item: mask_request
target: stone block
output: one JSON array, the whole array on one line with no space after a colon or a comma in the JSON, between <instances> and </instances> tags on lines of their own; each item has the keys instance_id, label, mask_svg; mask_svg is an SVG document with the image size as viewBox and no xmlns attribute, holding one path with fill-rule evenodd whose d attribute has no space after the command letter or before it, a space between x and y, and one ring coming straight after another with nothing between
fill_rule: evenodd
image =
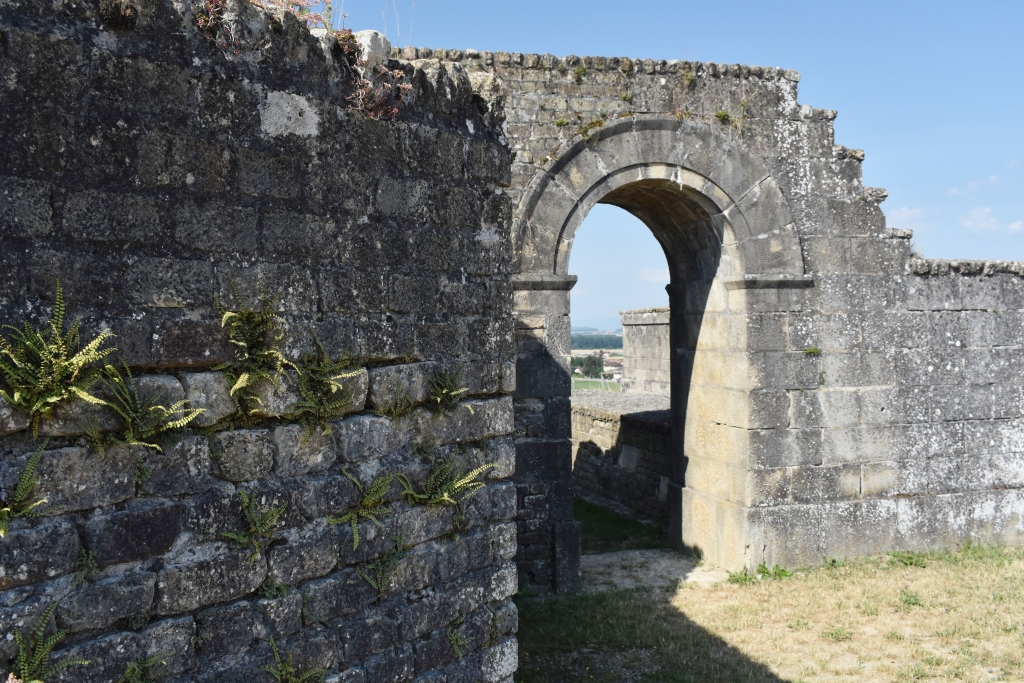
<instances>
[{"instance_id":1,"label":"stone block","mask_svg":"<svg viewBox=\"0 0 1024 683\"><path fill-rule=\"evenodd\" d=\"M72 632L100 629L108 627L119 619L149 612L153 602L156 574L145 573L103 580L75 591L61 600L56 617L59 626Z\"/></svg>"},{"instance_id":2,"label":"stone block","mask_svg":"<svg viewBox=\"0 0 1024 683\"><path fill-rule=\"evenodd\" d=\"M136 505L130 506L128 510L90 517L83 525L83 535L85 548L93 553L97 562L101 567L113 564L143 560L167 552L176 541L180 532L183 509L180 504L157 501L141 501Z\"/></svg>"},{"instance_id":3,"label":"stone block","mask_svg":"<svg viewBox=\"0 0 1024 683\"><path fill-rule=\"evenodd\" d=\"M0 179L0 233L10 237L33 238L45 237L52 232L52 208L50 200L51 188L49 184L20 178L5 177Z\"/></svg>"},{"instance_id":4,"label":"stone block","mask_svg":"<svg viewBox=\"0 0 1024 683\"><path fill-rule=\"evenodd\" d=\"M204 492L210 488L212 481L210 474L211 466L208 438L198 436L188 436L162 451L146 450L143 465L149 476L142 482L137 482L137 486L141 492L148 495L164 496L190 495Z\"/></svg>"},{"instance_id":5,"label":"stone block","mask_svg":"<svg viewBox=\"0 0 1024 683\"><path fill-rule=\"evenodd\" d=\"M283 534L280 540L268 552L268 574L275 583L286 585L297 585L309 579L322 577L330 572L337 564L340 547L340 539L335 527L329 525L322 519L309 528L301 530L292 529Z\"/></svg>"},{"instance_id":6,"label":"stone block","mask_svg":"<svg viewBox=\"0 0 1024 683\"><path fill-rule=\"evenodd\" d=\"M303 603L303 619L306 624L320 623L364 609L376 600L377 593L354 569L348 568L337 572L325 578L309 582L302 587Z\"/></svg>"},{"instance_id":7,"label":"stone block","mask_svg":"<svg viewBox=\"0 0 1024 683\"><path fill-rule=\"evenodd\" d=\"M344 652L346 661L354 662L364 660L385 650L399 639L398 623L392 618L369 611L355 617L350 622L343 625L339 636L344 644Z\"/></svg>"},{"instance_id":8,"label":"stone block","mask_svg":"<svg viewBox=\"0 0 1024 683\"><path fill-rule=\"evenodd\" d=\"M81 658L90 662L89 666L72 666L54 675L49 680L53 683L104 683L108 681L116 681L123 673L129 662L139 659L143 651L142 640L138 633L121 632L100 639L70 646L53 653L52 659L58 661L65 658Z\"/></svg>"},{"instance_id":9,"label":"stone block","mask_svg":"<svg viewBox=\"0 0 1024 683\"><path fill-rule=\"evenodd\" d=\"M462 401L452 412L433 413L424 409L418 409L408 416L409 431L416 436L415 440L421 443L444 444L477 441L512 434L514 420L512 400L509 396L495 399Z\"/></svg>"},{"instance_id":10,"label":"stone block","mask_svg":"<svg viewBox=\"0 0 1024 683\"><path fill-rule=\"evenodd\" d=\"M77 561L80 542L74 526L70 522L61 520L29 528L12 528L0 544L0 591L58 577L70 572Z\"/></svg>"},{"instance_id":11,"label":"stone block","mask_svg":"<svg viewBox=\"0 0 1024 683\"><path fill-rule=\"evenodd\" d=\"M301 477L290 484L295 495L296 505L303 514L311 518L333 514L338 515L360 502L361 494L349 478L341 474L327 474L325 475Z\"/></svg>"},{"instance_id":12,"label":"stone block","mask_svg":"<svg viewBox=\"0 0 1024 683\"><path fill-rule=\"evenodd\" d=\"M73 447L44 451L35 472L38 482L35 496L48 502L47 514L60 514L118 503L134 496L136 463L146 450L142 447L116 446L108 449L105 456L87 448ZM20 473L30 454L25 454L9 465Z\"/></svg>"},{"instance_id":13,"label":"stone block","mask_svg":"<svg viewBox=\"0 0 1024 683\"><path fill-rule=\"evenodd\" d=\"M260 479L268 475L274 466L275 449L269 431L264 429L242 430L215 433L211 438L210 446L213 471L219 477L236 482L250 481Z\"/></svg>"},{"instance_id":14,"label":"stone block","mask_svg":"<svg viewBox=\"0 0 1024 683\"><path fill-rule=\"evenodd\" d=\"M0 397L0 435L5 435L28 429L30 422L28 416L24 411L10 405L4 398Z\"/></svg>"},{"instance_id":15,"label":"stone block","mask_svg":"<svg viewBox=\"0 0 1024 683\"><path fill-rule=\"evenodd\" d=\"M192 669L195 664L195 648L196 624L191 616L160 621L150 626L140 633L144 646L145 658L160 656L165 663L160 669L160 675L173 675Z\"/></svg>"},{"instance_id":16,"label":"stone block","mask_svg":"<svg viewBox=\"0 0 1024 683\"><path fill-rule=\"evenodd\" d=\"M386 366L374 368L369 371L369 390L366 404L371 407L382 408L393 404L397 398L404 396L413 403L422 403L428 399L430 391L430 380L441 367L435 362L423 362L400 365Z\"/></svg>"},{"instance_id":17,"label":"stone block","mask_svg":"<svg viewBox=\"0 0 1024 683\"><path fill-rule=\"evenodd\" d=\"M211 608L198 613L196 617L196 633L198 654L207 659L215 659L240 652L249 647L259 635L258 616L252 604L245 601Z\"/></svg>"},{"instance_id":18,"label":"stone block","mask_svg":"<svg viewBox=\"0 0 1024 683\"><path fill-rule=\"evenodd\" d=\"M180 378L190 407L205 411L191 423L199 428L212 425L223 419L236 413L238 408L230 393L231 387L223 372L205 372L201 373L184 373Z\"/></svg>"},{"instance_id":19,"label":"stone block","mask_svg":"<svg viewBox=\"0 0 1024 683\"><path fill-rule=\"evenodd\" d=\"M227 553L217 552L219 543L212 546L200 546L185 556L178 558L159 572L157 582L156 613L163 615L178 614L191 611L203 606L236 599L254 592L263 582L267 574L266 562L262 554L254 558L251 550Z\"/></svg>"},{"instance_id":20,"label":"stone block","mask_svg":"<svg viewBox=\"0 0 1024 683\"><path fill-rule=\"evenodd\" d=\"M55 406L51 415L42 418L39 425L39 435L46 437L77 436L86 434L95 429L106 432L116 431L124 427L123 422L119 416L110 408L89 403L80 399L74 399L66 402L60 403Z\"/></svg>"},{"instance_id":21,"label":"stone block","mask_svg":"<svg viewBox=\"0 0 1024 683\"><path fill-rule=\"evenodd\" d=\"M296 424L277 426L272 434L275 447L275 473L281 477L293 477L311 473L321 472L331 467L336 459L336 451L329 434L325 436L323 429L317 426L306 427Z\"/></svg>"},{"instance_id":22,"label":"stone block","mask_svg":"<svg viewBox=\"0 0 1024 683\"><path fill-rule=\"evenodd\" d=\"M512 676L518 668L518 648L517 639L511 637L492 647L483 650L480 655L481 661L480 675L482 683L502 683Z\"/></svg>"},{"instance_id":23,"label":"stone block","mask_svg":"<svg viewBox=\"0 0 1024 683\"><path fill-rule=\"evenodd\" d=\"M280 640L300 631L302 627L302 594L296 590L289 590L284 596L277 598L266 598L256 601L255 607L262 617L267 636Z\"/></svg>"},{"instance_id":24,"label":"stone block","mask_svg":"<svg viewBox=\"0 0 1024 683\"><path fill-rule=\"evenodd\" d=\"M412 646L408 643L392 648L365 661L363 665L368 680L383 683L399 683L411 679L415 672L415 659Z\"/></svg>"},{"instance_id":25,"label":"stone block","mask_svg":"<svg viewBox=\"0 0 1024 683\"><path fill-rule=\"evenodd\" d=\"M355 463L387 456L406 444L404 429L400 431L395 422L391 418L366 415L360 415L331 423L332 435L337 447L338 457L342 462Z\"/></svg>"}]
</instances>

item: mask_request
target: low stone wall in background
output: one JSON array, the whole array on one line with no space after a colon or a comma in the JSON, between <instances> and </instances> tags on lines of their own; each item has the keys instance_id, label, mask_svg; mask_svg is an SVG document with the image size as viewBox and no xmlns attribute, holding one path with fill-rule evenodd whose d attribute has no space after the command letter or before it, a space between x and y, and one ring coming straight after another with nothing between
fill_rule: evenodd
<instances>
[{"instance_id":1,"label":"low stone wall in background","mask_svg":"<svg viewBox=\"0 0 1024 683\"><path fill-rule=\"evenodd\" d=\"M575 391L572 397L573 480L577 490L597 495L625 506L640 516L665 524L667 492L671 474L670 439L670 416L667 396L636 394L628 395L591 391Z\"/></svg>"}]
</instances>

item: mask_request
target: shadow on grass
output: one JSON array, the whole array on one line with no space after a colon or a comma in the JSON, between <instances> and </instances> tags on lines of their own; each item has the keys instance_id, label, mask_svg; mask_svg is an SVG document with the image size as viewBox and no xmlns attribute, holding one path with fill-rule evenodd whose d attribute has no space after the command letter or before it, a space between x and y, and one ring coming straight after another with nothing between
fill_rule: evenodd
<instances>
[{"instance_id":1,"label":"shadow on grass","mask_svg":"<svg viewBox=\"0 0 1024 683\"><path fill-rule=\"evenodd\" d=\"M784 681L767 668L694 623L670 604L672 593L647 590L633 590L555 597L516 597L519 619L520 667L514 678L517 683L581 682L624 683L717 683L721 682L780 683Z\"/></svg>"},{"instance_id":2,"label":"shadow on grass","mask_svg":"<svg viewBox=\"0 0 1024 683\"><path fill-rule=\"evenodd\" d=\"M585 500L577 496L573 504L573 518L581 523L581 549L584 554L671 547L665 532L657 526L642 523Z\"/></svg>"}]
</instances>

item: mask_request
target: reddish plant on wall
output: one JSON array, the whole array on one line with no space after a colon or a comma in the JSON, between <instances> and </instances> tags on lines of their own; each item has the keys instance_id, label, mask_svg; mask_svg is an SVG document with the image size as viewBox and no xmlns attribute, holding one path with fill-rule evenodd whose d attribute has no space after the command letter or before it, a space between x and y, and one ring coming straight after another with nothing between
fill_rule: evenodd
<instances>
[{"instance_id":1,"label":"reddish plant on wall","mask_svg":"<svg viewBox=\"0 0 1024 683\"><path fill-rule=\"evenodd\" d=\"M406 93L412 89L412 85L401 82L404 78L404 72L400 70L393 70L382 68L378 74L372 79L358 78L355 84L355 92L347 98L354 108L364 112L370 118L376 120L391 120L397 115L400 104Z\"/></svg>"}]
</instances>

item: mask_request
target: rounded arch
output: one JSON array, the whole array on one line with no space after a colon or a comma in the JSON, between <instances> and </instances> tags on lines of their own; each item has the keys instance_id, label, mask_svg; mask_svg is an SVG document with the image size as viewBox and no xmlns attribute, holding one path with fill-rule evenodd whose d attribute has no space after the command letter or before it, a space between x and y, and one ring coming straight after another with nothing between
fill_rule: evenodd
<instances>
[{"instance_id":1,"label":"rounded arch","mask_svg":"<svg viewBox=\"0 0 1024 683\"><path fill-rule=\"evenodd\" d=\"M756 486L751 430L761 425L765 408L779 397L760 390L767 361L747 344L758 332L762 314L784 304L782 294L757 290L811 286L811 276L805 273L801 244L786 197L763 163L722 125L661 115L646 115L617 120L585 137L577 136L558 149L524 189L513 226L515 307L517 331L517 397L534 399L516 404L517 419L533 420L543 404L545 429L516 442L518 475L546 482L552 511L554 560L561 576L574 577L572 558L580 554L564 492L572 490L571 449L564 426L570 424L569 331L569 292L576 278L568 273L569 255L576 232L595 203L615 204L642 219L662 245L671 272L669 330L671 405L671 475L667 490L669 536L680 546L699 548L711 561L735 569L749 561L750 491Z\"/></svg>"},{"instance_id":2,"label":"rounded arch","mask_svg":"<svg viewBox=\"0 0 1024 683\"><path fill-rule=\"evenodd\" d=\"M597 130L588 138L579 135L561 147L530 182L519 205L513 234L517 272L567 276L569 251L577 230L595 203L611 203L643 219L662 244L671 265L673 282L707 278L706 266L714 262L721 276L803 276L804 269L799 240L786 197L761 160L746 150L738 140L708 124L670 116L654 115L624 118Z\"/></svg>"}]
</instances>

